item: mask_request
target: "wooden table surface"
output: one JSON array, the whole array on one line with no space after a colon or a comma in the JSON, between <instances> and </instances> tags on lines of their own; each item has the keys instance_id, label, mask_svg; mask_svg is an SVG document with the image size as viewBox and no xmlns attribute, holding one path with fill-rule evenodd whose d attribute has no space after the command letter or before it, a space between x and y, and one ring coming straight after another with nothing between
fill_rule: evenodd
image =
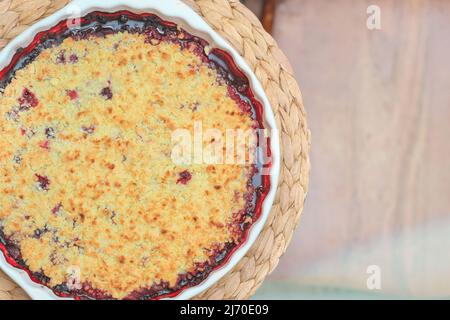
<instances>
[{"instance_id":1,"label":"wooden table surface","mask_svg":"<svg viewBox=\"0 0 450 320\"><path fill-rule=\"evenodd\" d=\"M262 291L266 292L272 283L283 281L302 287L312 286L355 289L366 291L367 270L368 265L378 265L382 272L382 294L412 296L450 296L450 12L450 0L384 0L368 1L346 0L280 0L277 10L274 35L292 62L303 93L312 135L312 169L310 190L301 224L288 251ZM372 3L381 8L381 30L369 30L366 26L367 8Z\"/></svg>"}]
</instances>

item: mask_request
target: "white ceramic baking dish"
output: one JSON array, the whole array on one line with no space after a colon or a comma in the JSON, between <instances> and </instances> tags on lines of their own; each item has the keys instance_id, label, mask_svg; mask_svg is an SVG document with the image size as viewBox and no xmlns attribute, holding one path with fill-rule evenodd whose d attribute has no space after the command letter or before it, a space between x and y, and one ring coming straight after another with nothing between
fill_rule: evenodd
<instances>
[{"instance_id":1,"label":"white ceramic baking dish","mask_svg":"<svg viewBox=\"0 0 450 320\"><path fill-rule=\"evenodd\" d=\"M115 12L121 10L128 10L134 12L147 12L154 13L164 19L178 23L192 33L208 40L212 46L226 50L233 58L238 67L247 75L256 98L263 104L266 126L270 131L270 145L272 156L272 166L270 170L270 178L271 188L263 204L262 212L259 218L251 227L245 242L235 250L225 264L215 270L200 284L182 291L173 299L189 299L209 288L234 267L246 253L255 241L263 228L268 216L275 196L280 168L280 152L278 132L276 126L276 122L269 102L260 83L243 58L196 13L188 6L179 0L111 0L105 1L75 0L62 9L35 24L10 42L0 53L0 70L7 66L18 49L29 45L38 32L48 30L59 22L77 15L83 16L93 11ZM4 256L0 253L0 268L28 293L32 299L64 299L57 296L48 288L32 281L26 272L14 267L7 263Z\"/></svg>"}]
</instances>

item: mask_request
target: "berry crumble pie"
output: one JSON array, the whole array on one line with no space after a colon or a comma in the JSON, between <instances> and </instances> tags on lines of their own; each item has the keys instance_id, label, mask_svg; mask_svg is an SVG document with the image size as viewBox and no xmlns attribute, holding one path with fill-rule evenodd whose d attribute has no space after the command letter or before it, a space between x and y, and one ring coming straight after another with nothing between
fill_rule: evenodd
<instances>
[{"instance_id":1,"label":"berry crumble pie","mask_svg":"<svg viewBox=\"0 0 450 320\"><path fill-rule=\"evenodd\" d=\"M17 52L9 65L0 72L0 247L10 264L26 271L33 280L48 287L59 296L80 299L151 299L175 296L182 290L200 283L216 268L222 265L243 242L251 225L258 219L263 201L270 187L268 177L260 174L259 163L208 164L204 163L177 164L171 159L173 131L181 128L193 133L195 123L201 123L204 129L233 130L264 129L262 106L254 97L247 78L236 66L229 54L211 46L207 41L156 15L121 11L112 13L94 12L82 17L79 27L71 30L65 20L48 31L40 32L29 46ZM258 138L247 145L250 154L255 154L260 146L269 154L268 145ZM217 143L211 138L204 145Z\"/></svg>"}]
</instances>

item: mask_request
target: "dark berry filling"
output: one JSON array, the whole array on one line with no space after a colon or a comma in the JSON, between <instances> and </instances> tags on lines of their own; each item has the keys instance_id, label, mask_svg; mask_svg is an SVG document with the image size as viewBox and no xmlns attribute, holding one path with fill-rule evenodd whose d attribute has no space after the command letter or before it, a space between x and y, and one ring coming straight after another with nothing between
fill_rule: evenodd
<instances>
[{"instance_id":1,"label":"dark berry filling","mask_svg":"<svg viewBox=\"0 0 450 320\"><path fill-rule=\"evenodd\" d=\"M59 203L52 209L52 213L56 215L56 213L57 215L62 207L62 205L63 204Z\"/></svg>"},{"instance_id":2,"label":"dark berry filling","mask_svg":"<svg viewBox=\"0 0 450 320\"><path fill-rule=\"evenodd\" d=\"M110 87L106 87L102 89L100 93L106 100L111 100L113 96L113 95L112 91Z\"/></svg>"},{"instance_id":3,"label":"dark berry filling","mask_svg":"<svg viewBox=\"0 0 450 320\"><path fill-rule=\"evenodd\" d=\"M71 54L69 58L69 61L73 64L78 62L78 60L79 60L77 55L75 54Z\"/></svg>"},{"instance_id":4,"label":"dark berry filling","mask_svg":"<svg viewBox=\"0 0 450 320\"><path fill-rule=\"evenodd\" d=\"M56 133L54 128L50 127L49 127L45 129L45 134L48 140L49 139L54 139L56 137Z\"/></svg>"},{"instance_id":5,"label":"dark berry filling","mask_svg":"<svg viewBox=\"0 0 450 320\"><path fill-rule=\"evenodd\" d=\"M39 145L40 148L48 150L50 149L50 144L49 140L44 140L46 141L42 141Z\"/></svg>"},{"instance_id":6,"label":"dark berry filling","mask_svg":"<svg viewBox=\"0 0 450 320\"><path fill-rule=\"evenodd\" d=\"M35 174L35 176L37 179L38 186L40 190L47 191L49 190L50 182L49 178L45 176L37 174Z\"/></svg>"},{"instance_id":7,"label":"dark berry filling","mask_svg":"<svg viewBox=\"0 0 450 320\"><path fill-rule=\"evenodd\" d=\"M66 63L65 50L61 50L57 57L56 62L60 64L64 64Z\"/></svg>"},{"instance_id":8,"label":"dark berry filling","mask_svg":"<svg viewBox=\"0 0 450 320\"><path fill-rule=\"evenodd\" d=\"M85 132L87 134L93 134L95 131L95 127L96 126L92 125L87 127L86 126L82 126L82 128L81 128L83 132Z\"/></svg>"},{"instance_id":9,"label":"dark berry filling","mask_svg":"<svg viewBox=\"0 0 450 320\"><path fill-rule=\"evenodd\" d=\"M78 98L78 94L76 90L68 90L66 93L68 97L72 100L76 100Z\"/></svg>"},{"instance_id":10,"label":"dark berry filling","mask_svg":"<svg viewBox=\"0 0 450 320\"><path fill-rule=\"evenodd\" d=\"M177 184L181 184L185 185L191 180L192 176L192 174L187 170L186 170L179 173L179 177L177 181Z\"/></svg>"},{"instance_id":11,"label":"dark berry filling","mask_svg":"<svg viewBox=\"0 0 450 320\"><path fill-rule=\"evenodd\" d=\"M31 92L28 88L24 88L21 97L18 99L20 110L27 110L31 107L32 108L37 107L39 102L35 94Z\"/></svg>"}]
</instances>

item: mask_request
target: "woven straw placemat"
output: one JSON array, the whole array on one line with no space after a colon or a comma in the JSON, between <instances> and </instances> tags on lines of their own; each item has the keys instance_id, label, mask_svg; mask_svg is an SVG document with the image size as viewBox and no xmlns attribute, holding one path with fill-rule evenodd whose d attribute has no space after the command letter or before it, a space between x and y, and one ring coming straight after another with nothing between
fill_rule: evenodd
<instances>
[{"instance_id":1,"label":"woven straw placemat","mask_svg":"<svg viewBox=\"0 0 450 320\"><path fill-rule=\"evenodd\" d=\"M276 198L267 223L256 242L236 267L211 288L196 298L203 299L245 299L250 297L261 284L264 279L277 265L280 257L285 251L292 237L293 232L299 221L307 191L310 167L308 154L310 147L310 133L307 127L305 111L302 102L302 97L289 62L272 37L265 32L256 16L237 0L184 0L195 10L220 34L231 43L246 60L262 84L274 110L281 137L282 158L280 179ZM9 41L33 23L61 8L69 1L65 0L0 0L0 48L4 47ZM0 270L0 299L28 299L27 295Z\"/></svg>"}]
</instances>

